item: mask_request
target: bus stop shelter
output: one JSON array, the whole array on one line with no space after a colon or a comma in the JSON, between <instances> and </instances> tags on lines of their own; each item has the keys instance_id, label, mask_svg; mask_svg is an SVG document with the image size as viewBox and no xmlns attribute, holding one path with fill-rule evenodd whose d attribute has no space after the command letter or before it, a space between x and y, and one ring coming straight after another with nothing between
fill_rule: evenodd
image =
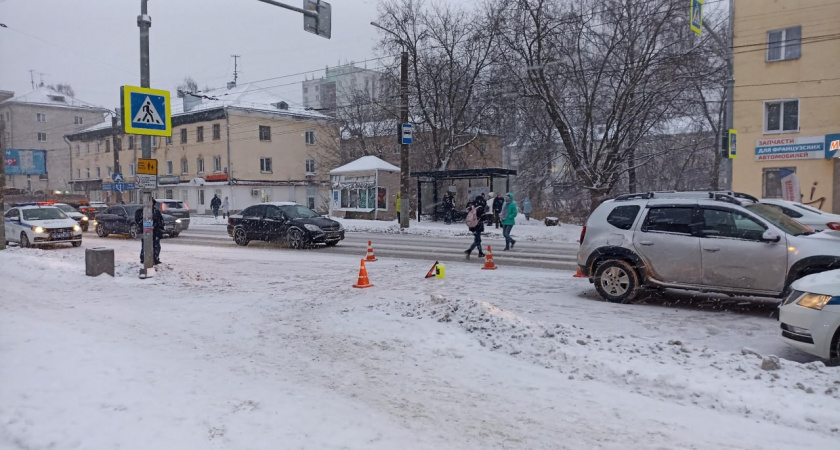
<instances>
[{"instance_id":1,"label":"bus stop shelter","mask_svg":"<svg viewBox=\"0 0 840 450\"><path fill-rule=\"evenodd\" d=\"M448 188L444 192L450 189L448 186L455 185L456 207L465 206L475 188L476 193L483 189L492 192L510 192L510 177L517 174L517 170L500 168L477 168L475 169L462 169L410 172L411 177L417 178L418 222L423 214L431 215L435 221L437 217L436 209L442 200L443 192L440 191L445 182Z\"/></svg>"}]
</instances>

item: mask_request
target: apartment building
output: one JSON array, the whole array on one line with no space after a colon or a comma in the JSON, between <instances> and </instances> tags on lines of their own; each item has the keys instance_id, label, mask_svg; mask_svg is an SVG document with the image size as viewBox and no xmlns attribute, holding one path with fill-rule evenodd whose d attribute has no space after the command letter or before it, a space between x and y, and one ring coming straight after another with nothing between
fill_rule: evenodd
<instances>
[{"instance_id":1,"label":"apartment building","mask_svg":"<svg viewBox=\"0 0 840 450\"><path fill-rule=\"evenodd\" d=\"M85 102L45 86L41 86L30 92L17 96L12 91L0 91L0 119L5 122L7 149L11 149L11 156L7 162L7 186L32 193L44 193L57 190L65 191L70 189L69 154L67 144L63 139L64 135L103 122L106 109Z\"/></svg>"},{"instance_id":2,"label":"apartment building","mask_svg":"<svg viewBox=\"0 0 840 450\"><path fill-rule=\"evenodd\" d=\"M232 210L239 210L256 203L271 201L294 201L320 211L327 211L329 194L328 169L319 167L319 159L330 138L336 134L328 117L317 112L291 107L268 89L255 85L243 85L201 93L201 97L189 95L180 100L173 95L172 137L153 139L152 158L158 160L158 197L184 200L191 210L200 214L208 211L214 194L223 199L227 197ZM142 156L140 136L120 134L114 139L112 127L104 125L66 136L72 145L73 163L73 178L78 190L88 192L90 198L114 202L115 193L102 189L103 183L108 187L115 165L111 148L117 149L123 176L129 183L135 174L136 160ZM136 190L123 195L126 202L138 200Z\"/></svg>"},{"instance_id":3,"label":"apartment building","mask_svg":"<svg viewBox=\"0 0 840 450\"><path fill-rule=\"evenodd\" d=\"M356 66L353 62L332 68L328 67L325 70L325 77L302 81L302 97L304 107L315 109L332 116L342 117L345 113L345 109L354 104L375 102L380 99L388 90L388 85L382 72Z\"/></svg>"},{"instance_id":4,"label":"apartment building","mask_svg":"<svg viewBox=\"0 0 840 450\"><path fill-rule=\"evenodd\" d=\"M734 127L738 132L737 157L733 163L733 189L766 198L801 198L802 202L829 212L840 213L840 122L840 39L835 32L836 20L840 15L840 2L826 2L822 0L739 0L735 3L734 28Z\"/></svg>"}]
</instances>

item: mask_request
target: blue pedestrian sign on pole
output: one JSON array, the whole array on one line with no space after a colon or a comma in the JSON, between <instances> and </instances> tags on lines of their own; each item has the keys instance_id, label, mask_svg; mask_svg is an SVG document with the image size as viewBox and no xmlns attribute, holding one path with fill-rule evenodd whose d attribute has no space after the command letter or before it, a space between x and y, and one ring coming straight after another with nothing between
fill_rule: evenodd
<instances>
[{"instance_id":1,"label":"blue pedestrian sign on pole","mask_svg":"<svg viewBox=\"0 0 840 450\"><path fill-rule=\"evenodd\" d=\"M698 35L702 35L702 26L703 4L703 0L691 0L690 13L690 28Z\"/></svg>"},{"instance_id":2,"label":"blue pedestrian sign on pole","mask_svg":"<svg viewBox=\"0 0 840 450\"><path fill-rule=\"evenodd\" d=\"M413 144L413 125L410 123L403 123L402 126L401 143L406 145Z\"/></svg>"},{"instance_id":3,"label":"blue pedestrian sign on pole","mask_svg":"<svg viewBox=\"0 0 840 450\"><path fill-rule=\"evenodd\" d=\"M171 124L170 95L168 91L130 86L121 86L122 121L125 133L130 134L161 136L171 136Z\"/></svg>"},{"instance_id":4,"label":"blue pedestrian sign on pole","mask_svg":"<svg viewBox=\"0 0 840 450\"><path fill-rule=\"evenodd\" d=\"M124 178L122 174L118 173L113 173L112 176L112 181L115 183L120 183L124 182Z\"/></svg>"}]
</instances>

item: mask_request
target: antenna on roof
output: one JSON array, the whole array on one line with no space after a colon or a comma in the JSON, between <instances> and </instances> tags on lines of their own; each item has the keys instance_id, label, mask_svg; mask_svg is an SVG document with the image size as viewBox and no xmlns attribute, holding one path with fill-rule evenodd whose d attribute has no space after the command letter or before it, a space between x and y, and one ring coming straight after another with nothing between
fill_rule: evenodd
<instances>
[{"instance_id":1,"label":"antenna on roof","mask_svg":"<svg viewBox=\"0 0 840 450\"><path fill-rule=\"evenodd\" d=\"M233 86L236 86L238 79L238 59L241 58L241 55L231 55L234 59L235 66L234 71L234 77Z\"/></svg>"},{"instance_id":2,"label":"antenna on roof","mask_svg":"<svg viewBox=\"0 0 840 450\"><path fill-rule=\"evenodd\" d=\"M32 90L36 89L35 88L34 75L34 70L32 69L29 70Z\"/></svg>"}]
</instances>

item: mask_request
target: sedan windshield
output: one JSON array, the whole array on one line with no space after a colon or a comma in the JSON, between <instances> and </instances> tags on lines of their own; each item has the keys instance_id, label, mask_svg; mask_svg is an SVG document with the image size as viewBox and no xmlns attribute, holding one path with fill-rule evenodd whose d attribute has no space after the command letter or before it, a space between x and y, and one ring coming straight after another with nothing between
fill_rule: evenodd
<instances>
[{"instance_id":1,"label":"sedan windshield","mask_svg":"<svg viewBox=\"0 0 840 450\"><path fill-rule=\"evenodd\" d=\"M814 232L809 228L784 214L782 210L778 207L773 205L757 203L752 205L746 206L747 209L765 219L784 231L785 233L796 236L811 234Z\"/></svg>"},{"instance_id":2,"label":"sedan windshield","mask_svg":"<svg viewBox=\"0 0 840 450\"><path fill-rule=\"evenodd\" d=\"M55 206L65 212L78 212L76 209L69 205L57 205Z\"/></svg>"},{"instance_id":3,"label":"sedan windshield","mask_svg":"<svg viewBox=\"0 0 840 450\"><path fill-rule=\"evenodd\" d=\"M42 220L65 219L69 217L57 208L53 207L49 208L44 208L26 209L22 211L24 220Z\"/></svg>"},{"instance_id":4,"label":"sedan windshield","mask_svg":"<svg viewBox=\"0 0 840 450\"><path fill-rule=\"evenodd\" d=\"M282 211L286 214L286 216L293 219L298 218L311 218L320 217L317 213L306 207L301 205L295 205L293 206L286 206L282 207Z\"/></svg>"}]
</instances>

